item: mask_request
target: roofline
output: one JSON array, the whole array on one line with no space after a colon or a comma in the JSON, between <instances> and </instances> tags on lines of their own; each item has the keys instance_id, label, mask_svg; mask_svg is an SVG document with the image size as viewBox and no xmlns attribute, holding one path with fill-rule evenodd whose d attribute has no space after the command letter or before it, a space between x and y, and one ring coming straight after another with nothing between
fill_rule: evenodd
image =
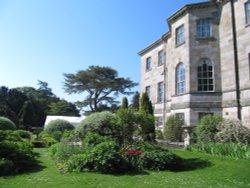
<instances>
[{"instance_id":1,"label":"roofline","mask_svg":"<svg viewBox=\"0 0 250 188\"><path fill-rule=\"evenodd\" d=\"M205 1L207 2L202 2L198 3L188 4L183 7L177 11L171 16L167 19L167 21L169 25L179 18L186 14L189 10L203 8L212 7L216 5L216 2L212 1Z\"/></svg>"},{"instance_id":2,"label":"roofline","mask_svg":"<svg viewBox=\"0 0 250 188\"><path fill-rule=\"evenodd\" d=\"M163 34L160 39L157 40L142 50L138 52L138 55L142 56L143 55L152 49L162 44L169 38L170 34L170 32L166 32L168 33Z\"/></svg>"}]
</instances>

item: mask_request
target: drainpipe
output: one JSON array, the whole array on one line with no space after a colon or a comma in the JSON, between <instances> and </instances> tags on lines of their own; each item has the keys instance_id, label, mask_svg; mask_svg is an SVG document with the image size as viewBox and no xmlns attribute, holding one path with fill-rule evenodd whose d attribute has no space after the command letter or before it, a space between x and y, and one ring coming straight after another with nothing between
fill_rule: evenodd
<instances>
[{"instance_id":1,"label":"drainpipe","mask_svg":"<svg viewBox=\"0 0 250 188\"><path fill-rule=\"evenodd\" d=\"M239 71L239 66L238 55L237 38L236 28L235 13L234 0L230 0L231 5L231 9L232 17L231 15L232 21L232 25L233 39L234 57L235 75L236 93L237 111L237 116L240 121L241 119L241 112L240 95L240 88Z\"/></svg>"}]
</instances>

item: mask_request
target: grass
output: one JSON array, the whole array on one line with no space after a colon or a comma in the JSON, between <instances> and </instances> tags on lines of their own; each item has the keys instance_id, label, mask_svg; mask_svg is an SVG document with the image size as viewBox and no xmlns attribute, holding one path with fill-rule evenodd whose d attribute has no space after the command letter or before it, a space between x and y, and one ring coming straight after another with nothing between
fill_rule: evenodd
<instances>
[{"instance_id":1,"label":"grass","mask_svg":"<svg viewBox=\"0 0 250 188\"><path fill-rule=\"evenodd\" d=\"M61 174L56 167L54 161L51 160L47 153L47 149L36 149L36 151L40 153L40 159L41 163L39 168L34 171L20 175L7 177L0 177L0 187L7 188L48 188L52 187L65 188L76 188L80 187L89 188L89 187L96 188L157 188L186 187L190 188L195 187L216 187L243 188L250 187L250 161L244 160L238 160L222 157L214 157L210 155L177 150L173 151L184 158L185 158L186 169L180 172L176 172L164 171L165 172L150 171L143 175L121 175L117 176L111 175L105 175L93 173L79 173Z\"/></svg>"}]
</instances>

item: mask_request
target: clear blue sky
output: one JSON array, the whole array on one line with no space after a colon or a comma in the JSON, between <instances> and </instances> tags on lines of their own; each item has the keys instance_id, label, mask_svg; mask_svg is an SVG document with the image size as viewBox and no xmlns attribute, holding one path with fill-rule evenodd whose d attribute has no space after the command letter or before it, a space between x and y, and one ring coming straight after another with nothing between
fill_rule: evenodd
<instances>
[{"instance_id":1,"label":"clear blue sky","mask_svg":"<svg viewBox=\"0 0 250 188\"><path fill-rule=\"evenodd\" d=\"M86 69L90 65L110 66L119 72L119 76L128 77L134 81L139 83L140 79L140 58L136 53L156 40L163 34L168 31L168 27L166 23L166 19L179 9L186 4L200 2L203 0L96 0L0 0L0 84L11 88L15 87L30 86L37 88L37 80L46 81L57 96L73 102L83 98L78 95L69 95L64 93L63 86L64 77L62 73L74 73L78 70Z\"/></svg>"}]
</instances>

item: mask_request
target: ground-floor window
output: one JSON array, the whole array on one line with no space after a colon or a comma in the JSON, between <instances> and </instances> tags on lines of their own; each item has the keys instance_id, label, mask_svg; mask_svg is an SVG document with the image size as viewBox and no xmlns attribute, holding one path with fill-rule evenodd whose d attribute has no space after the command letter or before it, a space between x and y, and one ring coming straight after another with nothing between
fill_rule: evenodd
<instances>
[{"instance_id":1,"label":"ground-floor window","mask_svg":"<svg viewBox=\"0 0 250 188\"><path fill-rule=\"evenodd\" d=\"M214 113L212 112L199 112L199 121L205 116L210 115L214 115Z\"/></svg>"},{"instance_id":2,"label":"ground-floor window","mask_svg":"<svg viewBox=\"0 0 250 188\"><path fill-rule=\"evenodd\" d=\"M183 113L176 113L176 114L182 121L183 126L185 122L185 114Z\"/></svg>"}]
</instances>

